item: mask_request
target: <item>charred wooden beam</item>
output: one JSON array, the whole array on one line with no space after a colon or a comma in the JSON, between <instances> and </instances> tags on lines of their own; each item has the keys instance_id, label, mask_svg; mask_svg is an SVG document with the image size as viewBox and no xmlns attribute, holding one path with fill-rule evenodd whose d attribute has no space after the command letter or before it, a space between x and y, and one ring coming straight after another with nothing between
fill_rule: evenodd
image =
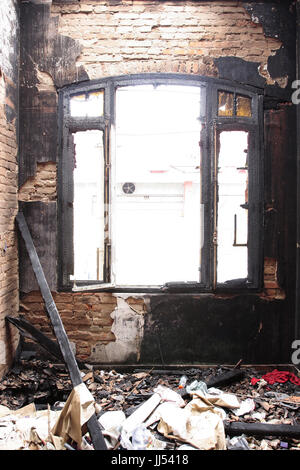
<instances>
[{"instance_id":1,"label":"charred wooden beam","mask_svg":"<svg viewBox=\"0 0 300 470\"><path fill-rule=\"evenodd\" d=\"M54 356L56 359L63 360L63 357L60 350L58 344L54 342L28 322L25 319L6 316L5 319L16 327L24 337L26 337L36 342L44 349Z\"/></svg>"},{"instance_id":2,"label":"charred wooden beam","mask_svg":"<svg viewBox=\"0 0 300 470\"><path fill-rule=\"evenodd\" d=\"M36 328L26 320L22 318L17 318L6 316L6 320L13 324L17 328L18 328L21 334L35 342L41 346L45 350L57 359L61 361L64 361L61 351L57 343L46 336L46 335ZM77 360L77 364L80 369L86 368L85 364Z\"/></svg>"},{"instance_id":3,"label":"charred wooden beam","mask_svg":"<svg viewBox=\"0 0 300 470\"><path fill-rule=\"evenodd\" d=\"M300 438L300 425L279 424L257 423L231 422L226 422L225 420L224 424L225 432L230 436L238 435L242 434L254 436L277 436L295 438Z\"/></svg>"},{"instance_id":4,"label":"charred wooden beam","mask_svg":"<svg viewBox=\"0 0 300 470\"><path fill-rule=\"evenodd\" d=\"M211 378L206 382L206 384L208 388L213 387L218 387L228 385L239 380L241 380L244 376L244 371L240 369L235 369L231 371L229 371Z\"/></svg>"},{"instance_id":5,"label":"charred wooden beam","mask_svg":"<svg viewBox=\"0 0 300 470\"><path fill-rule=\"evenodd\" d=\"M36 278L40 288L42 296L44 300L46 309L48 313L62 355L69 372L73 387L83 383L81 375L74 355L58 311L48 285L38 256L23 213L19 211L16 217L19 229L24 240ZM87 421L87 427L91 437L95 450L106 450L107 448L98 422L95 414Z\"/></svg>"}]
</instances>

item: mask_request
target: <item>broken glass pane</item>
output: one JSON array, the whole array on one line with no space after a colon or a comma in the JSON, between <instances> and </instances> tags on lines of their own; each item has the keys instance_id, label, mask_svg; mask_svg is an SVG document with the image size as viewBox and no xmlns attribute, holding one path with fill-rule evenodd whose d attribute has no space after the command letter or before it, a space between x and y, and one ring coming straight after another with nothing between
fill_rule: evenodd
<instances>
[{"instance_id":1,"label":"broken glass pane","mask_svg":"<svg viewBox=\"0 0 300 470\"><path fill-rule=\"evenodd\" d=\"M229 92L219 91L218 94L218 115L221 116L233 116L234 114L234 94Z\"/></svg>"},{"instance_id":2,"label":"broken glass pane","mask_svg":"<svg viewBox=\"0 0 300 470\"><path fill-rule=\"evenodd\" d=\"M104 99L104 93L102 89L100 91L88 93L87 94L75 95L70 98L70 112L71 116L76 117L98 117L103 115Z\"/></svg>"},{"instance_id":3,"label":"broken glass pane","mask_svg":"<svg viewBox=\"0 0 300 470\"><path fill-rule=\"evenodd\" d=\"M247 160L248 138L248 133L244 131L224 131L220 133L220 149L218 159L218 183L217 230L218 234L217 257L217 281L220 283L235 279L246 278L248 273L247 241L248 237L248 212L247 208L248 196L248 165Z\"/></svg>"},{"instance_id":4,"label":"broken glass pane","mask_svg":"<svg viewBox=\"0 0 300 470\"><path fill-rule=\"evenodd\" d=\"M103 139L103 132L98 130L81 131L74 134L75 152L74 187L74 276L75 280L96 280L103 281L104 255L104 229L105 225L104 216L104 162Z\"/></svg>"},{"instance_id":5,"label":"broken glass pane","mask_svg":"<svg viewBox=\"0 0 300 470\"><path fill-rule=\"evenodd\" d=\"M251 98L247 97L248 96L237 95L236 100L237 104L236 107L236 115L239 116L246 117L250 117L252 116L251 103Z\"/></svg>"},{"instance_id":6,"label":"broken glass pane","mask_svg":"<svg viewBox=\"0 0 300 470\"><path fill-rule=\"evenodd\" d=\"M115 180L116 194L114 204L113 236L114 241L113 252L114 277L117 285L136 285L155 286L170 282L199 282L200 276L199 267L201 263L200 256L202 240L202 213L200 179L200 149L199 145L201 125L199 120L200 110L200 88L195 86L162 85L155 87L151 85L120 87L116 95L116 167Z\"/></svg>"}]
</instances>

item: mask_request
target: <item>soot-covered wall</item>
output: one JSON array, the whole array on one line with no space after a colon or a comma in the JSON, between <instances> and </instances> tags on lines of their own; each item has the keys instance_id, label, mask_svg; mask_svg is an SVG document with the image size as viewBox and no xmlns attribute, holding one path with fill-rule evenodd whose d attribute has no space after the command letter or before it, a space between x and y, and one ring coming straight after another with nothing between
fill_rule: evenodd
<instances>
[{"instance_id":1,"label":"soot-covered wall","mask_svg":"<svg viewBox=\"0 0 300 470\"><path fill-rule=\"evenodd\" d=\"M291 360L295 310L296 170L296 110L291 100L292 90L291 85L295 77L295 14L293 2L285 2L169 1L147 0L130 1L94 0L54 0L45 2L22 1L21 9L20 155L19 200L31 230L45 273L70 340L74 344L78 358L97 363L211 363L235 363L242 358L245 363L285 363ZM227 79L243 84L256 86L264 91L264 260L264 286L260 293L223 295L211 294L119 294L112 292L59 292L57 285L57 196L56 169L60 156L57 149L57 92L64 85L112 76L149 72L185 73ZM20 286L27 319L50 336L51 330L26 252L20 245Z\"/></svg>"}]
</instances>

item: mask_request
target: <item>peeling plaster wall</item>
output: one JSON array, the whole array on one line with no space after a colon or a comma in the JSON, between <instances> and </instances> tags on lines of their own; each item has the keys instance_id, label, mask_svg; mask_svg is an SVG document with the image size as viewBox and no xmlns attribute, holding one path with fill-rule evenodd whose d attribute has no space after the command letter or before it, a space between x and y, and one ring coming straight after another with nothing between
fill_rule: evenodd
<instances>
[{"instance_id":1,"label":"peeling plaster wall","mask_svg":"<svg viewBox=\"0 0 300 470\"><path fill-rule=\"evenodd\" d=\"M295 156L294 109L291 105L290 83L295 79L295 42L292 3L268 2L196 2L146 0L142 1L70 0L22 1L21 14L22 23L21 76L21 114L19 199L26 211L43 266L49 274L52 290L69 337L79 358L93 362L124 363L161 363L188 362L231 363L243 358L244 362L288 362L293 329L295 265L294 258L295 224ZM64 85L115 75L143 72L161 72L186 73L223 78L263 88L266 100L265 201L266 208L264 261L265 283L263 291L257 295L236 296L192 295L129 295L91 293L81 294L56 292L56 277L49 268L49 257L56 252L55 237L45 248L46 231L56 232L53 213L56 197L56 166L59 156L57 144L57 90ZM40 296L27 273L31 267L22 252L22 300L31 311L25 314L32 323L51 334ZM43 217L41 222L35 219L37 207Z\"/></svg>"},{"instance_id":2,"label":"peeling plaster wall","mask_svg":"<svg viewBox=\"0 0 300 470\"><path fill-rule=\"evenodd\" d=\"M111 313L111 317L113 320L111 331L115 336L115 341L107 344L108 345L97 344L93 347L90 359L92 362L99 363L120 363L120 360L129 363L138 363L140 360L140 349L144 334L144 314L128 304L127 299L116 294L117 302L115 310Z\"/></svg>"},{"instance_id":3,"label":"peeling plaster wall","mask_svg":"<svg viewBox=\"0 0 300 470\"><path fill-rule=\"evenodd\" d=\"M82 359L98 363L106 363L139 362L144 329L144 321L147 309L146 305L147 301L143 296L137 296L117 294L112 295L108 293L54 293L53 296L69 338L75 349L75 353ZM47 320L47 316L40 292L36 291L22 296L22 307L27 319L44 333L54 338L51 326Z\"/></svg>"}]
</instances>

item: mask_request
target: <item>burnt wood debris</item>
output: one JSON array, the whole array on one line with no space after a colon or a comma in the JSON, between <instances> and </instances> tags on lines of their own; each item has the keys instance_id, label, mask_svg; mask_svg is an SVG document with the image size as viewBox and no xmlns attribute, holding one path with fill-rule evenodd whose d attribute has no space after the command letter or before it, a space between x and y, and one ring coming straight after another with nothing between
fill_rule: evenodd
<instances>
[{"instance_id":1,"label":"burnt wood debris","mask_svg":"<svg viewBox=\"0 0 300 470\"><path fill-rule=\"evenodd\" d=\"M191 398L185 391L178 388L181 376L186 375L188 383L201 380L207 384L213 383L225 392L235 394L241 401L249 399L253 400L255 408L241 416L236 416L232 410L228 411L224 424L225 433L228 439L243 436L247 441L250 450L282 450L287 448L291 450L300 450L300 387L289 382L264 385L260 388L251 384L251 378L261 376L263 371L246 367L238 369L239 374L233 375L234 369L222 366L198 368L181 366L175 369L136 368L125 366L100 368L95 366L81 369L82 379L93 396L98 407L96 415L98 420L109 411L123 411L127 419L152 397L157 386L162 385L180 394L187 404ZM47 352L36 350L29 341L26 349L23 350L12 368L0 382L0 394L1 404L16 410L33 402L38 410L45 409L50 406L52 410L61 409L72 391L73 386L65 366L62 362L52 361L47 358ZM167 450L177 450L183 443L178 439L169 439L161 435L154 426L151 430L154 436L165 444ZM114 448L124 450L119 441ZM227 381L228 375L231 375L231 381ZM222 381L226 378L226 386Z\"/></svg>"},{"instance_id":2,"label":"burnt wood debris","mask_svg":"<svg viewBox=\"0 0 300 470\"><path fill-rule=\"evenodd\" d=\"M227 408L222 416L227 449L262 450L300 450L300 383L299 372L296 367L291 371L272 371L270 366L252 368L248 366L244 367L242 358L232 367L217 366L211 367L166 366L162 368L129 366L124 365L103 367L87 365L77 360L72 350L58 311L48 286L23 214L19 212L17 219L18 227L23 238L44 300L47 313L52 324L56 341L49 338L22 317L5 317L8 323L19 330L21 335L20 350L11 369L0 382L0 395L1 405L17 410L33 402L37 410L49 409L61 411L75 386L84 384L93 397L95 404L95 412L86 424L86 434L91 450L129 450L119 436L110 446L101 418L109 411L122 412L129 427L144 420L155 408L160 400L156 392L161 388L175 394L184 406L190 404L192 397L192 387L195 383L209 391L218 391L228 396L235 396L240 402L251 406L244 410ZM197 446L190 445L179 436L164 434L155 419L149 426L153 438L163 449L172 450L180 449L183 444L197 450ZM65 444L65 450L76 450L76 444L72 440Z\"/></svg>"}]
</instances>

